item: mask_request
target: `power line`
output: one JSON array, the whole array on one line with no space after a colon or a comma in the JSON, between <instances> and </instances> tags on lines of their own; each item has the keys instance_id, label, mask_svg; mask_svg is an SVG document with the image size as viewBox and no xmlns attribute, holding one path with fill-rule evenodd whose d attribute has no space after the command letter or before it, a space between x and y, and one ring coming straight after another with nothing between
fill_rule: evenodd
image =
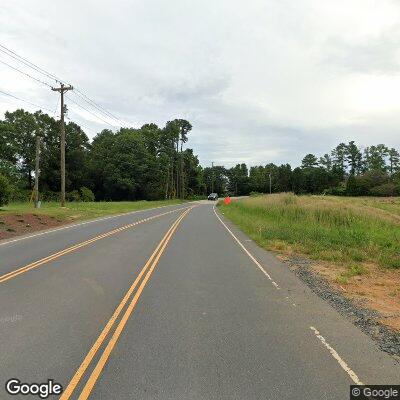
<instances>
[{"instance_id":1,"label":"power line","mask_svg":"<svg viewBox=\"0 0 400 400\"><path fill-rule=\"evenodd\" d=\"M103 107L94 102L94 101L87 96L81 91L77 89L76 90L75 94L86 102L90 104L95 107L95 108L109 117L113 119L119 123L124 122L115 116L110 112L108 111Z\"/></svg>"},{"instance_id":2,"label":"power line","mask_svg":"<svg viewBox=\"0 0 400 400\"><path fill-rule=\"evenodd\" d=\"M55 112L45 107L43 107L29 101L23 99L12 94L0 90L0 93L7 96L23 102L35 107L39 109L40 110L45 110L51 113ZM75 123L79 126L92 131L95 132L97 131L85 125L81 123L82 122L77 123L72 119L67 116L66 117L70 122L74 122ZM59 102L59 97L57 103L57 109Z\"/></svg>"},{"instance_id":3,"label":"power line","mask_svg":"<svg viewBox=\"0 0 400 400\"><path fill-rule=\"evenodd\" d=\"M42 107L29 101L23 99L11 94L0 90L1 95L2 94L13 98L31 105L35 107L40 109L41 110L45 110L50 112L51 114L53 111L45 107Z\"/></svg>"},{"instance_id":4,"label":"power line","mask_svg":"<svg viewBox=\"0 0 400 400\"><path fill-rule=\"evenodd\" d=\"M40 73L48 78L53 79L60 83L66 83L65 81L35 64L3 45L0 44L0 51L18 61ZM90 98L84 93L81 90L75 89L75 94L87 103L96 108L100 112L108 117L113 119L119 123L122 123L124 126L124 122L100 105ZM37 79L31 76L4 62L3 63L16 70L36 80L49 86L48 84Z\"/></svg>"},{"instance_id":5,"label":"power line","mask_svg":"<svg viewBox=\"0 0 400 400\"><path fill-rule=\"evenodd\" d=\"M60 99L61 98L57 97L57 101L55 109L53 114L53 118L55 118L58 108L58 106Z\"/></svg>"},{"instance_id":6,"label":"power line","mask_svg":"<svg viewBox=\"0 0 400 400\"><path fill-rule=\"evenodd\" d=\"M97 103L80 90L75 89L76 95L92 107L96 109L100 116L84 107L69 97L68 98L71 102L105 123L112 127L124 126L125 122L120 119L103 107ZM0 52L12 58L48 78L64 84L64 80L40 67L27 59L21 56L12 50L1 44L0 45ZM51 88L50 84L23 71L4 61L0 60L1 63L39 83ZM105 120L101 116L112 119L116 121L119 125L114 125Z\"/></svg>"},{"instance_id":7,"label":"power line","mask_svg":"<svg viewBox=\"0 0 400 400\"><path fill-rule=\"evenodd\" d=\"M24 75L34 80L51 88L51 85L37 78L36 78L25 72L20 70L17 68L1 60L0 59L0 63L1 63Z\"/></svg>"},{"instance_id":8,"label":"power line","mask_svg":"<svg viewBox=\"0 0 400 400\"><path fill-rule=\"evenodd\" d=\"M67 116L64 117L69 120L69 121L74 123L80 127L82 127L89 130L93 132L96 132L96 130L85 125L80 122L78 123L73 120Z\"/></svg>"},{"instance_id":9,"label":"power line","mask_svg":"<svg viewBox=\"0 0 400 400\"><path fill-rule=\"evenodd\" d=\"M5 46L0 44L0 51L4 53L29 67L34 69L38 72L44 75L61 83L66 83L61 80L61 79L40 67L23 57L19 55L10 49Z\"/></svg>"},{"instance_id":10,"label":"power line","mask_svg":"<svg viewBox=\"0 0 400 400\"><path fill-rule=\"evenodd\" d=\"M116 127L116 125L113 125L111 124L107 121L103 119L99 116L89 110L73 100L70 96L67 96L68 100L75 104L76 105L100 120L109 125L112 127Z\"/></svg>"}]
</instances>

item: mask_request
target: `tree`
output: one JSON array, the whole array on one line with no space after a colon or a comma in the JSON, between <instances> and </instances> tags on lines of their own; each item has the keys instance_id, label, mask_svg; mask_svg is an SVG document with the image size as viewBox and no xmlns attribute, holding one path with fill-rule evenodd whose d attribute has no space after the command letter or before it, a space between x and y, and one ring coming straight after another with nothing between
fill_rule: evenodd
<instances>
[{"instance_id":1,"label":"tree","mask_svg":"<svg viewBox=\"0 0 400 400\"><path fill-rule=\"evenodd\" d=\"M229 186L229 190L236 195L245 195L249 193L249 183L248 170L246 164L242 163L243 164L238 164L234 167L228 170Z\"/></svg>"},{"instance_id":2,"label":"tree","mask_svg":"<svg viewBox=\"0 0 400 400\"><path fill-rule=\"evenodd\" d=\"M331 171L332 170L333 162L331 156L328 154L324 154L324 156L320 157L319 161L319 165L326 169L327 171Z\"/></svg>"},{"instance_id":3,"label":"tree","mask_svg":"<svg viewBox=\"0 0 400 400\"><path fill-rule=\"evenodd\" d=\"M36 120L33 114L27 112L22 109L19 109L13 112L5 112L5 124L2 128L3 134L7 139L8 141L12 141L12 152L11 159L14 158L19 169L26 180L28 190L33 188L33 173L35 166L35 149L37 126Z\"/></svg>"},{"instance_id":4,"label":"tree","mask_svg":"<svg viewBox=\"0 0 400 400\"><path fill-rule=\"evenodd\" d=\"M350 141L346 147L345 158L350 168L350 175L354 175L358 173L361 169L362 165L362 156L360 151L357 146L356 146L354 141Z\"/></svg>"},{"instance_id":5,"label":"tree","mask_svg":"<svg viewBox=\"0 0 400 400\"><path fill-rule=\"evenodd\" d=\"M332 169L334 173L340 180L344 180L344 178L346 170L346 157L347 147L345 143L341 143L331 152L333 163Z\"/></svg>"},{"instance_id":6,"label":"tree","mask_svg":"<svg viewBox=\"0 0 400 400\"><path fill-rule=\"evenodd\" d=\"M379 144L376 146L371 146L366 148L364 152L364 163L366 171L381 171L385 172L387 170L385 158L389 155L389 149L383 144Z\"/></svg>"},{"instance_id":7,"label":"tree","mask_svg":"<svg viewBox=\"0 0 400 400\"><path fill-rule=\"evenodd\" d=\"M316 156L312 154L308 154L303 158L301 167L304 169L305 168L313 168L318 166L318 161Z\"/></svg>"},{"instance_id":8,"label":"tree","mask_svg":"<svg viewBox=\"0 0 400 400\"><path fill-rule=\"evenodd\" d=\"M276 191L281 192L288 192L292 190L292 170L290 165L288 164L283 164L278 167L277 172L276 182L275 185Z\"/></svg>"},{"instance_id":9,"label":"tree","mask_svg":"<svg viewBox=\"0 0 400 400\"><path fill-rule=\"evenodd\" d=\"M11 188L8 179L4 176L0 174L0 207L8 203L11 195Z\"/></svg>"},{"instance_id":10,"label":"tree","mask_svg":"<svg viewBox=\"0 0 400 400\"><path fill-rule=\"evenodd\" d=\"M400 168L400 155L398 151L396 149L392 148L388 150L389 160L389 172L390 176L393 176Z\"/></svg>"},{"instance_id":11,"label":"tree","mask_svg":"<svg viewBox=\"0 0 400 400\"><path fill-rule=\"evenodd\" d=\"M216 166L212 167L207 167L203 169L204 182L206 186L206 193L211 193L212 189L215 192L220 195L224 195L228 190L228 183L229 183L227 170L222 166Z\"/></svg>"}]
</instances>

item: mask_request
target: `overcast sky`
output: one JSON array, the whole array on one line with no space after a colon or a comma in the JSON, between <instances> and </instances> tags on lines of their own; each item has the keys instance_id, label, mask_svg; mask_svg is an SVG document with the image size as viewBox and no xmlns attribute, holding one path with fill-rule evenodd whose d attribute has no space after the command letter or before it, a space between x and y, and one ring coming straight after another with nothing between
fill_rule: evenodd
<instances>
[{"instance_id":1,"label":"overcast sky","mask_svg":"<svg viewBox=\"0 0 400 400\"><path fill-rule=\"evenodd\" d=\"M223 0L142 0L138 1L72 0L2 0L0 11L0 43L72 84L131 126L136 127L152 121L163 127L166 121L176 118L187 118L193 125L189 143L204 166L213 162L229 166L242 162L252 165L272 162L298 165L306 152L322 155L341 141L355 140L362 146L381 143L400 149L400 0ZM0 89L53 110L57 104L57 94L0 64ZM85 132L91 137L107 125L70 103L68 117L93 129ZM0 95L0 113L20 107L35 111L34 107ZM22 69L22 65L0 52L0 59Z\"/></svg>"}]
</instances>

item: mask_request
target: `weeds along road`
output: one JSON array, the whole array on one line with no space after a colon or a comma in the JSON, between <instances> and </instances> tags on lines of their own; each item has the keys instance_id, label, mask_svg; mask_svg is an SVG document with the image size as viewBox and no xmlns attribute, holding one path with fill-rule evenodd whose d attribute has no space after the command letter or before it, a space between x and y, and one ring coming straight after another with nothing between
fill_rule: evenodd
<instances>
[{"instance_id":1,"label":"weeds along road","mask_svg":"<svg viewBox=\"0 0 400 400\"><path fill-rule=\"evenodd\" d=\"M7 395L5 382L14 377L25 383L42 382L52 379L64 387L63 399L339 399L349 398L349 385L354 383L383 384L399 383L400 367L392 357L380 351L372 341L315 295L294 275L271 255L261 249L219 215L213 204L199 202L136 212L0 243L0 355L0 399L28 397Z\"/></svg>"}]
</instances>

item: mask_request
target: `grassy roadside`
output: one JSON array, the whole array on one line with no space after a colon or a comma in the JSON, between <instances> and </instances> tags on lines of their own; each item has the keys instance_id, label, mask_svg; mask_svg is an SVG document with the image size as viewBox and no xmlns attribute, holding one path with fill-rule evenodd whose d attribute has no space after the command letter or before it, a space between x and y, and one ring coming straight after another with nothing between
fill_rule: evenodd
<instances>
[{"instance_id":1,"label":"grassy roadside","mask_svg":"<svg viewBox=\"0 0 400 400\"><path fill-rule=\"evenodd\" d=\"M44 203L40 209L34 209L33 204L25 203L14 203L4 207L0 208L0 240L37 231L56 227L71 222L91 219L104 216L113 215L163 206L178 204L183 202L180 200L167 200L163 201L147 201L125 202L93 202L81 203L75 202L67 203L65 208L61 208L59 203L53 202Z\"/></svg>"},{"instance_id":2,"label":"grassy roadside","mask_svg":"<svg viewBox=\"0 0 400 400\"><path fill-rule=\"evenodd\" d=\"M290 194L278 194L249 198L232 202L229 206L219 203L220 210L257 243L266 249L277 252L279 257L283 259L298 255L313 260L313 269L350 297L361 300L381 312L398 316L391 322L393 328L400 329L400 198L347 198L324 196L297 196Z\"/></svg>"},{"instance_id":3,"label":"grassy roadside","mask_svg":"<svg viewBox=\"0 0 400 400\"><path fill-rule=\"evenodd\" d=\"M383 200L373 199L367 200L333 198L321 196L297 196L290 194L280 194L278 195L256 197L234 202L228 206L220 204L221 210L234 222L250 236L265 248L286 253L300 253L316 260L321 260L353 266L365 263L374 263L382 267L391 268L400 268L400 200L395 200L391 203L387 203L383 209Z\"/></svg>"},{"instance_id":4,"label":"grassy roadside","mask_svg":"<svg viewBox=\"0 0 400 400\"><path fill-rule=\"evenodd\" d=\"M178 204L183 202L180 200L162 200L158 201L106 202L75 202L67 203L65 208L61 208L58 202L49 202L42 204L42 208L36 209L29 203L14 203L0 208L0 219L2 215L15 214L20 215L29 214L46 215L56 218L61 221L68 221L82 220L100 217L108 215L118 214L162 206Z\"/></svg>"}]
</instances>

